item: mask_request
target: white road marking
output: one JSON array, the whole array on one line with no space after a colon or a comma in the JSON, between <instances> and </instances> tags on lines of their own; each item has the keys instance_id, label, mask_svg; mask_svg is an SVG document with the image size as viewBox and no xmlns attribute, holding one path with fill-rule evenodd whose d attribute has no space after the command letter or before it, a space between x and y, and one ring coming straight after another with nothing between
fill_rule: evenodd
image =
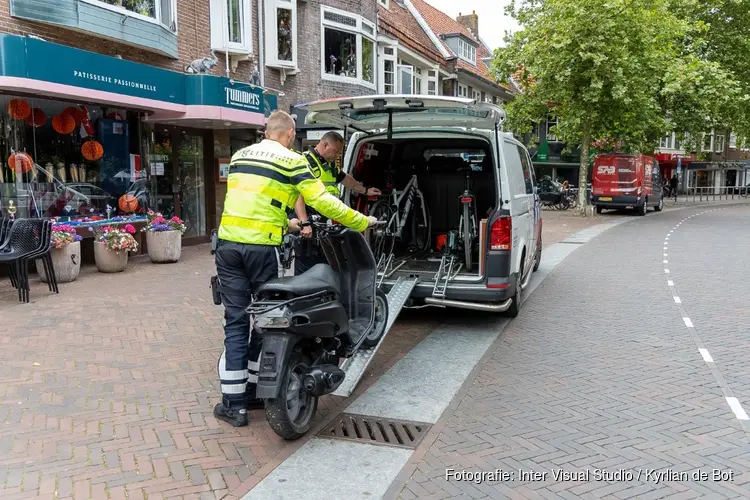
<instances>
[{"instance_id":1,"label":"white road marking","mask_svg":"<svg viewBox=\"0 0 750 500\"><path fill-rule=\"evenodd\" d=\"M694 326L691 320L687 317L684 317L682 318L686 326L686 327L691 328L695 327Z\"/></svg>"},{"instance_id":2,"label":"white road marking","mask_svg":"<svg viewBox=\"0 0 750 500\"><path fill-rule=\"evenodd\" d=\"M673 280L668 280L668 286L673 287L674 287L674 283Z\"/></svg>"},{"instance_id":3,"label":"white road marking","mask_svg":"<svg viewBox=\"0 0 750 500\"><path fill-rule=\"evenodd\" d=\"M674 298L674 302L678 304L681 304L681 299L679 297L675 296L672 298Z\"/></svg>"},{"instance_id":4,"label":"white road marking","mask_svg":"<svg viewBox=\"0 0 750 500\"><path fill-rule=\"evenodd\" d=\"M668 263L668 260L663 260L663 263L666 264Z\"/></svg>"},{"instance_id":5,"label":"white road marking","mask_svg":"<svg viewBox=\"0 0 750 500\"><path fill-rule=\"evenodd\" d=\"M714 361L710 354L708 350L703 348L699 348L699 351L704 361L708 363L713 363Z\"/></svg>"},{"instance_id":6,"label":"white road marking","mask_svg":"<svg viewBox=\"0 0 750 500\"><path fill-rule=\"evenodd\" d=\"M665 274L669 274L670 273L669 269L665 269L664 272L665 270Z\"/></svg>"},{"instance_id":7,"label":"white road marking","mask_svg":"<svg viewBox=\"0 0 750 500\"><path fill-rule=\"evenodd\" d=\"M736 397L726 397L727 402L734 413L738 420L750 420L750 418L742 407L740 403Z\"/></svg>"},{"instance_id":8,"label":"white road marking","mask_svg":"<svg viewBox=\"0 0 750 500\"><path fill-rule=\"evenodd\" d=\"M664 253L663 256L666 257L669 255L666 253Z\"/></svg>"}]
</instances>

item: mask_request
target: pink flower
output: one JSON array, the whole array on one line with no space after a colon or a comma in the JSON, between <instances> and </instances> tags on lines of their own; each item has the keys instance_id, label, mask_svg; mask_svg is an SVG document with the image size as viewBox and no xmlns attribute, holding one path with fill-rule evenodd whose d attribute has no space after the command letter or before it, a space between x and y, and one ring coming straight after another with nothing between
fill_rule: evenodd
<instances>
[{"instance_id":1,"label":"pink flower","mask_svg":"<svg viewBox=\"0 0 750 500\"><path fill-rule=\"evenodd\" d=\"M136 231L133 225L130 224L126 224L124 228L126 232L132 235L133 233L134 235Z\"/></svg>"},{"instance_id":2,"label":"pink flower","mask_svg":"<svg viewBox=\"0 0 750 500\"><path fill-rule=\"evenodd\" d=\"M181 219L175 216L170 219L170 221L173 223L178 224L182 224L183 222Z\"/></svg>"},{"instance_id":3,"label":"pink flower","mask_svg":"<svg viewBox=\"0 0 750 500\"><path fill-rule=\"evenodd\" d=\"M166 220L160 215L153 220L154 225L155 224L162 224L166 222Z\"/></svg>"}]
</instances>

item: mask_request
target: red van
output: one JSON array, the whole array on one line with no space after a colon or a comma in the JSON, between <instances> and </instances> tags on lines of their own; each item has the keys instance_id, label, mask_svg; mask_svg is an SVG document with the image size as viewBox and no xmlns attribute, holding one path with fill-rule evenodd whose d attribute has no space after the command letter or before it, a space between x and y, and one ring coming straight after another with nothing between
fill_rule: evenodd
<instances>
[{"instance_id":1,"label":"red van","mask_svg":"<svg viewBox=\"0 0 750 500\"><path fill-rule=\"evenodd\" d=\"M597 213L601 213L603 209L635 209L639 215L646 215L649 207L653 207L655 211L660 212L663 208L663 190L658 163L656 159L650 156L639 154L602 154L595 157L592 175L592 185L591 202L596 208Z\"/></svg>"}]
</instances>

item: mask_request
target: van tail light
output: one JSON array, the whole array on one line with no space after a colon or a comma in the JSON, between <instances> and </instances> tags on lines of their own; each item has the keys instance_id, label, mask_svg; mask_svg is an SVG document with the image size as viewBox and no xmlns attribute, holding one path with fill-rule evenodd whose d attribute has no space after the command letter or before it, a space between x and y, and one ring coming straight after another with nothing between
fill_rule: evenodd
<instances>
[{"instance_id":1,"label":"van tail light","mask_svg":"<svg viewBox=\"0 0 750 500\"><path fill-rule=\"evenodd\" d=\"M510 250L511 241L512 223L510 217L500 217L493 222L491 229L490 250Z\"/></svg>"},{"instance_id":2,"label":"van tail light","mask_svg":"<svg viewBox=\"0 0 750 500\"><path fill-rule=\"evenodd\" d=\"M473 198L471 197L461 197L460 201L462 202L460 203L469 203L473 201Z\"/></svg>"}]
</instances>

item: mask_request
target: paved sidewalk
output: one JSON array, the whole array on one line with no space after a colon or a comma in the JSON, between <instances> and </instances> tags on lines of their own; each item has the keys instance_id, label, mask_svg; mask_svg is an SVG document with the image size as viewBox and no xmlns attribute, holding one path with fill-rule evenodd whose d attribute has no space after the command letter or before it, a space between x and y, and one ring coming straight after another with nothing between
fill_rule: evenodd
<instances>
[{"instance_id":1,"label":"paved sidewalk","mask_svg":"<svg viewBox=\"0 0 750 500\"><path fill-rule=\"evenodd\" d=\"M662 247L665 235L676 223L699 209L637 219L599 236L566 259L535 292L493 346L394 483L386 498L472 499L523 498L750 498L750 445L742 424L729 407L711 366L702 359L668 287ZM731 231L713 229L723 224L737 224L741 219L717 214L711 222L686 234L679 251L681 272L688 273L691 249L698 246L706 256L722 251L718 244L735 249L740 241L716 243L718 238L731 238ZM737 381L748 372L738 364L744 351L716 350L725 356L724 367L740 396L748 394ZM722 324L721 340L737 335L736 348L748 340L737 315L735 321ZM744 259L731 259L737 282L746 282L750 264ZM695 276L692 304L697 304L707 291L705 279ZM703 261L700 277L710 276L713 265L727 266L716 259ZM711 339L709 317L703 316L705 337ZM697 470L703 480L692 480ZM741 296L721 297L737 301ZM567 479L555 476L565 471Z\"/></svg>"},{"instance_id":2,"label":"paved sidewalk","mask_svg":"<svg viewBox=\"0 0 750 500\"><path fill-rule=\"evenodd\" d=\"M269 429L262 412L251 412L251 426L235 430L213 419L212 406L220 400L215 366L222 347L222 309L211 302L208 281L214 266L206 246L185 248L180 263L156 266L145 259L134 259L126 272L114 275L101 274L88 267L75 283L60 285L60 295L50 294L42 283L32 281L31 304L20 304L6 277L0 286L0 498L92 498L97 499L220 498L234 491L237 496L246 493L257 474L265 474L302 443L286 444ZM373 363L360 392L438 324L420 317L399 321ZM320 406L320 419L340 408L342 398L322 398Z\"/></svg>"}]
</instances>

